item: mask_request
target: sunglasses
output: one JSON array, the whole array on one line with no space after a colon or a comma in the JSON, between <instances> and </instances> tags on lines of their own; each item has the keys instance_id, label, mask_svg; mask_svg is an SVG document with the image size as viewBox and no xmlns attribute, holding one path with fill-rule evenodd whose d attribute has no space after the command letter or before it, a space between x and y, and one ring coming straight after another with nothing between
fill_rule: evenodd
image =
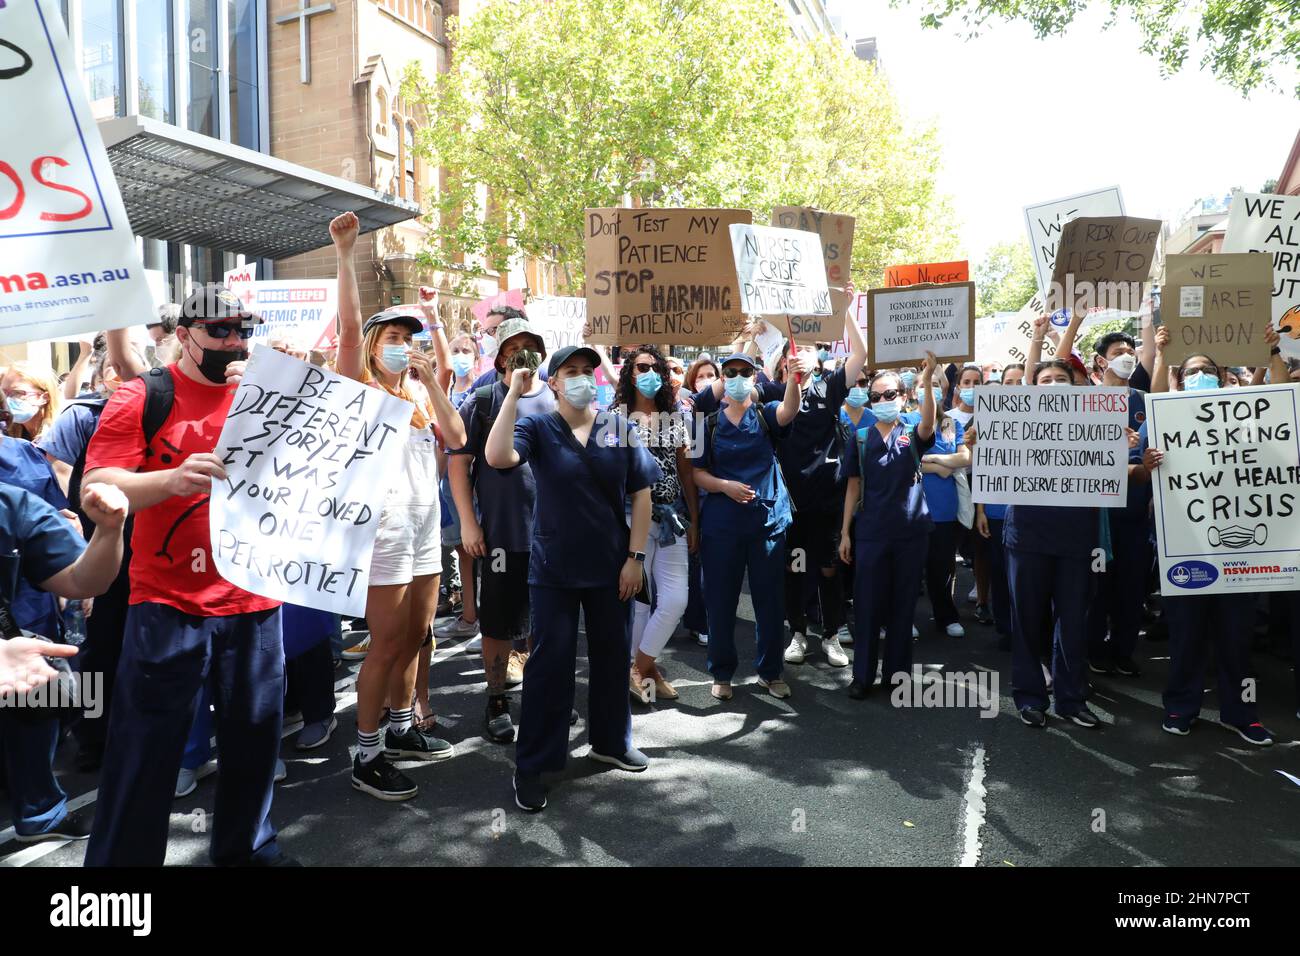
<instances>
[{"instance_id":1,"label":"sunglasses","mask_svg":"<svg viewBox=\"0 0 1300 956\"><path fill-rule=\"evenodd\" d=\"M635 372L642 374L654 371L655 367L653 363L639 362L634 364Z\"/></svg>"},{"instance_id":2,"label":"sunglasses","mask_svg":"<svg viewBox=\"0 0 1300 956\"><path fill-rule=\"evenodd\" d=\"M738 376L745 378L751 378L754 374L754 369L751 367L746 367L742 368L728 368L723 370L723 375L727 378L734 378Z\"/></svg>"},{"instance_id":3,"label":"sunglasses","mask_svg":"<svg viewBox=\"0 0 1300 956\"><path fill-rule=\"evenodd\" d=\"M252 338L255 329L251 326L220 324L214 325L202 324L201 329L214 340L225 340L232 334L238 334L241 339L248 340Z\"/></svg>"},{"instance_id":4,"label":"sunglasses","mask_svg":"<svg viewBox=\"0 0 1300 956\"><path fill-rule=\"evenodd\" d=\"M899 390L890 389L883 392L869 392L869 402L874 403L881 400L892 401L898 398L902 394Z\"/></svg>"}]
</instances>

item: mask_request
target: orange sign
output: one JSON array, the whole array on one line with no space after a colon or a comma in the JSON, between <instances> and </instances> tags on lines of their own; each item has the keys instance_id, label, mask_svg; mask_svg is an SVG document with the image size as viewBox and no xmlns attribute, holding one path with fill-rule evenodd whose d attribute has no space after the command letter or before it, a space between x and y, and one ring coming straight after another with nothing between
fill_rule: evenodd
<instances>
[{"instance_id":1,"label":"orange sign","mask_svg":"<svg viewBox=\"0 0 1300 956\"><path fill-rule=\"evenodd\" d=\"M968 260L952 262L895 266L887 268L885 276L885 288L902 287L926 283L943 284L969 281L969 271Z\"/></svg>"}]
</instances>

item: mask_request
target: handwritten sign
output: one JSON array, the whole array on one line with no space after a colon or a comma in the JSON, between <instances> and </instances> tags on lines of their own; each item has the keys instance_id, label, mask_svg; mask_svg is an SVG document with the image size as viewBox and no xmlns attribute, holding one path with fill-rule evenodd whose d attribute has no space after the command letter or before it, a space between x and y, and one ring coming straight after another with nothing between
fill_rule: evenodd
<instances>
[{"instance_id":1,"label":"handwritten sign","mask_svg":"<svg viewBox=\"0 0 1300 956\"><path fill-rule=\"evenodd\" d=\"M652 209L604 208L585 211L587 324L583 340L593 344L638 344L648 342L715 344L732 341L741 331L745 322L733 266L730 225L752 222L752 213L742 209Z\"/></svg>"},{"instance_id":2,"label":"handwritten sign","mask_svg":"<svg viewBox=\"0 0 1300 956\"><path fill-rule=\"evenodd\" d=\"M1120 216L1116 217L1077 217L1062 226L1052 277L1052 291L1066 305L1076 308L1112 307L1131 311L1141 298L1141 284L1150 278L1162 224L1160 220ZM1114 290L1104 287L1119 284ZM1048 302L1058 301L1049 296Z\"/></svg>"},{"instance_id":3,"label":"handwritten sign","mask_svg":"<svg viewBox=\"0 0 1300 956\"><path fill-rule=\"evenodd\" d=\"M731 237L741 297L741 309L750 315L783 315L791 317L788 329L795 338L828 339L832 307L819 238L815 233L790 229L736 224L731 227Z\"/></svg>"},{"instance_id":4,"label":"handwritten sign","mask_svg":"<svg viewBox=\"0 0 1300 956\"><path fill-rule=\"evenodd\" d=\"M1065 223L1079 216L1122 216L1125 212L1122 197L1118 185L1106 188L1028 205L1024 210L1029 242L1039 283L1039 294L1044 300L1048 299L1061 229Z\"/></svg>"},{"instance_id":5,"label":"handwritten sign","mask_svg":"<svg viewBox=\"0 0 1300 956\"><path fill-rule=\"evenodd\" d=\"M1300 590L1300 386L1274 385L1202 392L1150 394L1147 398L1149 444L1164 451L1164 460L1151 475L1162 595Z\"/></svg>"},{"instance_id":6,"label":"handwritten sign","mask_svg":"<svg viewBox=\"0 0 1300 956\"><path fill-rule=\"evenodd\" d=\"M30 0L0 8L0 163L0 345L114 329L135 324L154 313L154 304L114 175L86 99L82 80L56 2Z\"/></svg>"},{"instance_id":7,"label":"handwritten sign","mask_svg":"<svg viewBox=\"0 0 1300 956\"><path fill-rule=\"evenodd\" d=\"M934 352L941 363L968 361L974 358L974 342L975 290L972 281L945 285L924 285L893 289L873 289L868 291L868 367L874 369L917 365L924 361L927 349Z\"/></svg>"},{"instance_id":8,"label":"handwritten sign","mask_svg":"<svg viewBox=\"0 0 1300 956\"><path fill-rule=\"evenodd\" d=\"M831 213L810 207L778 206L773 209L771 226L815 232L820 238L827 285L830 291L833 323L822 336L805 333L802 337L825 340L832 334L843 335L838 325L850 302L845 287L850 278L856 218L847 215Z\"/></svg>"},{"instance_id":9,"label":"handwritten sign","mask_svg":"<svg viewBox=\"0 0 1300 956\"><path fill-rule=\"evenodd\" d=\"M1128 455L1127 433L1129 393L1127 388L1081 387L980 386L976 388L975 419L978 437L972 464L972 501L985 504L1120 508L1126 504Z\"/></svg>"},{"instance_id":10,"label":"handwritten sign","mask_svg":"<svg viewBox=\"0 0 1300 956\"><path fill-rule=\"evenodd\" d=\"M1272 319L1274 327L1280 331L1282 353L1289 358L1300 358L1300 196L1283 196L1270 194L1236 193L1231 203L1222 251L1226 253L1263 252L1272 255ZM1248 364L1256 364L1263 360L1256 357Z\"/></svg>"},{"instance_id":11,"label":"handwritten sign","mask_svg":"<svg viewBox=\"0 0 1300 956\"><path fill-rule=\"evenodd\" d=\"M967 260L953 262L892 266L886 269L885 278L885 288L895 288L923 284L946 284L969 281L969 264Z\"/></svg>"},{"instance_id":12,"label":"handwritten sign","mask_svg":"<svg viewBox=\"0 0 1300 956\"><path fill-rule=\"evenodd\" d=\"M227 417L216 451L226 464L227 480L214 483L210 507L212 549L220 575L232 583L261 596L346 615L365 614L371 551L390 478L399 467L403 444L408 440L412 405L382 391L336 375L267 348L254 350Z\"/></svg>"},{"instance_id":13,"label":"handwritten sign","mask_svg":"<svg viewBox=\"0 0 1300 956\"><path fill-rule=\"evenodd\" d=\"M547 296L534 299L527 304L526 310L530 324L542 335L548 355L563 347L583 344L583 332L586 322L586 299L578 297L565 297Z\"/></svg>"},{"instance_id":14,"label":"handwritten sign","mask_svg":"<svg viewBox=\"0 0 1300 956\"><path fill-rule=\"evenodd\" d=\"M975 356L979 363L1017 364L1026 365L1032 341L1033 319L1038 313L1030 313L1023 309L1019 312L1001 312L989 317L979 318L976 323ZM1040 360L1046 361L1056 356L1055 343L1049 338L1045 338L1040 349Z\"/></svg>"},{"instance_id":15,"label":"handwritten sign","mask_svg":"<svg viewBox=\"0 0 1300 956\"><path fill-rule=\"evenodd\" d=\"M1166 260L1166 277L1162 286L1163 322L1170 330L1170 340L1165 352L1166 361L1176 365L1192 354L1207 353L1228 365L1256 365L1265 363L1269 351L1263 336L1272 318L1272 258L1264 252L1202 255L1169 255Z\"/></svg>"}]
</instances>

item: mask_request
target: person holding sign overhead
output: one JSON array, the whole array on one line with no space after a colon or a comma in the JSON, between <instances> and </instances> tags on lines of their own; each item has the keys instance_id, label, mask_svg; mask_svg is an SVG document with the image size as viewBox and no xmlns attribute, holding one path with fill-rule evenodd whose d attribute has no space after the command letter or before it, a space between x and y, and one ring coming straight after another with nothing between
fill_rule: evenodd
<instances>
[{"instance_id":1,"label":"person holding sign overhead","mask_svg":"<svg viewBox=\"0 0 1300 956\"><path fill-rule=\"evenodd\" d=\"M649 451L630 438L628 419L613 412L597 412L593 406L600 355L589 347L567 346L550 355L547 381L558 410L517 420L518 400L531 391L535 373L527 364L512 370L509 389L486 440L485 459L491 468L512 469L529 462L536 485L536 509L527 575L534 621L533 648L526 664L513 784L516 804L525 812L539 812L548 804L541 774L564 769L574 693L579 612L583 613L590 665L589 708L590 758L634 773L647 769L649 760L632 745L629 682L631 599L645 592L645 554L639 549L650 533L651 487L663 477ZM625 519L627 499L632 500L630 529Z\"/></svg>"},{"instance_id":2,"label":"person holding sign overhead","mask_svg":"<svg viewBox=\"0 0 1300 956\"><path fill-rule=\"evenodd\" d=\"M737 352L722 362L725 401L721 410L708 416L702 450L698 450L695 477L697 486L707 493L701 516L701 560L709 628L708 667L713 679L712 696L723 701L733 698L732 679L738 663L734 635L737 606L746 570L754 606L757 648L755 663L760 685L776 698L789 698L791 690L782 678L784 646L784 580L785 534L792 521L791 501L776 453L777 438L784 438L799 411L800 391L797 374L787 376L784 401L760 404L754 384L757 367L753 357ZM812 358L792 359L801 374L811 373Z\"/></svg>"},{"instance_id":3,"label":"person holding sign overhead","mask_svg":"<svg viewBox=\"0 0 1300 956\"><path fill-rule=\"evenodd\" d=\"M441 541L435 435L431 426L435 418L447 444L458 448L466 441L463 424L447 395L451 369L437 368L426 354L410 346L415 334L423 331L423 323L413 316L386 310L361 323L360 302L352 253L360 223L351 212L336 217L329 225L337 256L339 290L338 373L413 403L410 438L403 447L402 470L393 477L380 517L372 556L365 618L370 630L370 648L357 679L358 751L353 761L352 786L385 801L409 800L419 788L388 759L440 760L452 756L453 746L415 725L413 705L419 654L436 610L441 562ZM379 724L386 700L389 705L389 727L381 740ZM408 369L419 373L420 393L411 386ZM440 325L430 329L436 338L443 338Z\"/></svg>"},{"instance_id":4,"label":"person holding sign overhead","mask_svg":"<svg viewBox=\"0 0 1300 956\"><path fill-rule=\"evenodd\" d=\"M887 686L899 673L910 679L912 660L912 624L925 565L932 522L923 492L921 459L934 444L936 407L932 383L937 362L933 352L928 352L918 385L921 392L921 419L915 426L900 420L905 394L899 373L892 370L875 371L868 384L870 423L865 419L842 454L841 463L846 482L838 556L845 564L854 563L855 657L848 695L855 700L866 699L872 688L880 655L880 631L885 631L884 681Z\"/></svg>"}]
</instances>

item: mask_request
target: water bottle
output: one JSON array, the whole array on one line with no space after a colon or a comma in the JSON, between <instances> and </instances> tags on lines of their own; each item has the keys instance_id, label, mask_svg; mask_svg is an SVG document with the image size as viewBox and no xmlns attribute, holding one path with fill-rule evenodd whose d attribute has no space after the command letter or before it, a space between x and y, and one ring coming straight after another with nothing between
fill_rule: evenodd
<instances>
[{"instance_id":1,"label":"water bottle","mask_svg":"<svg viewBox=\"0 0 1300 956\"><path fill-rule=\"evenodd\" d=\"M64 632L64 642L70 645L80 647L86 639L85 618L80 600L74 600L68 602L63 614Z\"/></svg>"}]
</instances>

